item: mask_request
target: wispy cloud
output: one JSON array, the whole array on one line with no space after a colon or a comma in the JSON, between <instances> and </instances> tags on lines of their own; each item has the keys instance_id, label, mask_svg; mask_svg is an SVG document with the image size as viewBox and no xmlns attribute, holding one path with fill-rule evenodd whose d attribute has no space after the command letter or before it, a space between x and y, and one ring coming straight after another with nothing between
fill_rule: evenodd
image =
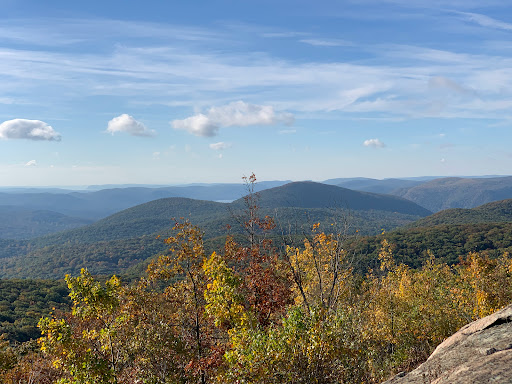
<instances>
[{"instance_id":1,"label":"wispy cloud","mask_svg":"<svg viewBox=\"0 0 512 384\"><path fill-rule=\"evenodd\" d=\"M337 39L318 39L310 38L308 39L304 39L298 40L302 43L307 44L314 46L325 47L330 47L349 46L354 44L350 42L345 40Z\"/></svg>"},{"instance_id":2,"label":"wispy cloud","mask_svg":"<svg viewBox=\"0 0 512 384\"><path fill-rule=\"evenodd\" d=\"M284 130L279 130L279 132L278 133L282 135L292 134L296 134L294 133L298 132L294 129L286 129Z\"/></svg>"},{"instance_id":3,"label":"wispy cloud","mask_svg":"<svg viewBox=\"0 0 512 384\"><path fill-rule=\"evenodd\" d=\"M508 114L495 115L488 112L512 99L512 58L504 56L453 51L404 45L377 45L364 48L375 58L366 62L288 60L266 53L229 50L218 51L207 49L210 35L223 45L225 36L217 30L111 20L83 20L73 26L72 20L58 26L60 35L72 42L87 38L87 46L102 45L100 50L53 49L0 48L0 77L4 98L8 103L16 96L36 105L48 102L46 97L33 98L42 89L59 87L61 93L47 93L55 106L64 101L102 95L129 98L131 103L148 105L155 104L194 108L206 111L175 122L177 126L201 136L214 136L222 126L227 126L219 116L210 116L209 106L226 104L230 100L244 99L247 104L272 107L278 110L309 113L342 112L346 118L412 118L433 115L444 118L470 117L505 118ZM303 37L308 44L340 44L344 41ZM15 36L21 27L25 36L37 35L37 28L23 27L19 24L9 35ZM140 45L117 43L131 36L140 36ZM439 98L443 91L447 93L466 93L464 98ZM100 33L108 29L116 34L110 40ZM100 24L97 32L88 35L96 21ZM277 32L299 38L297 32ZM434 103L443 104L442 108L431 108ZM172 43L165 39L166 33L173 38Z\"/></svg>"},{"instance_id":4,"label":"wispy cloud","mask_svg":"<svg viewBox=\"0 0 512 384\"><path fill-rule=\"evenodd\" d=\"M28 161L25 165L26 167L30 167L37 166L37 164L36 160L32 160Z\"/></svg>"},{"instance_id":5,"label":"wispy cloud","mask_svg":"<svg viewBox=\"0 0 512 384\"><path fill-rule=\"evenodd\" d=\"M227 149L231 147L232 146L230 143L220 142L216 142L218 143L213 143L209 144L210 149L212 149L218 151Z\"/></svg>"},{"instance_id":6,"label":"wispy cloud","mask_svg":"<svg viewBox=\"0 0 512 384\"><path fill-rule=\"evenodd\" d=\"M289 38L300 37L309 35L310 34L304 32L288 31L283 31L281 32L265 32L261 33L261 36L267 38Z\"/></svg>"},{"instance_id":7,"label":"wispy cloud","mask_svg":"<svg viewBox=\"0 0 512 384\"><path fill-rule=\"evenodd\" d=\"M452 80L442 76L436 76L430 78L428 83L429 87L434 88L442 88L449 89L458 93L465 94L475 94L474 90L465 87L459 84Z\"/></svg>"},{"instance_id":8,"label":"wispy cloud","mask_svg":"<svg viewBox=\"0 0 512 384\"><path fill-rule=\"evenodd\" d=\"M473 22L483 27L498 29L509 31L512 31L512 24L495 19L485 15L476 13L458 12L458 14L464 16L467 21Z\"/></svg>"},{"instance_id":9,"label":"wispy cloud","mask_svg":"<svg viewBox=\"0 0 512 384\"><path fill-rule=\"evenodd\" d=\"M105 33L116 39L134 37L139 38L149 38L159 41L206 41L211 42L224 37L220 32L200 27L180 25L172 25L153 22L131 21L108 19L103 18L89 19L55 18L42 18L36 19L10 18L2 23L0 30L0 41L18 42L42 46L63 46L90 42L97 39L97 37ZM96 32L91 35L91 31Z\"/></svg>"}]
</instances>

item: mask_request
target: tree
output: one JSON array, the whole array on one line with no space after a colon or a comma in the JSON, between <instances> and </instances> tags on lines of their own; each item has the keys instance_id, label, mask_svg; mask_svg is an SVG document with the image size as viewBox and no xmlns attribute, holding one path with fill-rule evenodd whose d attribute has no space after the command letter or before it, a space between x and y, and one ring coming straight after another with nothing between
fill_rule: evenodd
<instances>
[{"instance_id":1,"label":"tree","mask_svg":"<svg viewBox=\"0 0 512 384\"><path fill-rule=\"evenodd\" d=\"M173 314L172 320L174 331L180 338L181 345L183 349L182 358L186 359L185 373L197 378L203 384L208 381L210 367L218 365L219 349L216 344L214 335L215 328L212 322L205 314L205 303L204 293L206 286L203 264L205 260L205 255L203 241L203 235L200 229L192 225L187 221L176 223L173 230L177 233L164 241L170 246L169 254L160 256L157 261L150 264L148 268L148 280L154 284L165 281L169 282L164 291L164 298L168 302Z\"/></svg>"},{"instance_id":2,"label":"tree","mask_svg":"<svg viewBox=\"0 0 512 384\"><path fill-rule=\"evenodd\" d=\"M66 281L70 290L70 296L73 302L72 312L64 318L44 318L40 320L39 326L44 336L40 339L41 349L53 360L53 365L59 368L65 373L60 383L88 383L92 382L113 383L121 383L124 369L134 359L125 343L131 331L127 326L127 317L121 312L122 289L119 279L115 276L105 282L103 286L91 276L87 270L82 269L81 275L74 278L66 275Z\"/></svg>"}]
</instances>

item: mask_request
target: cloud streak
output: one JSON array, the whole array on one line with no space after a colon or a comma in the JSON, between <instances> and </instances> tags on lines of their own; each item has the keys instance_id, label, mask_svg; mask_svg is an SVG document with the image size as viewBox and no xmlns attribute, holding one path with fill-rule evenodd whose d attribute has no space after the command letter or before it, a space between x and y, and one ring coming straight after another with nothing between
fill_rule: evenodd
<instances>
[{"instance_id":1,"label":"cloud streak","mask_svg":"<svg viewBox=\"0 0 512 384\"><path fill-rule=\"evenodd\" d=\"M44 122L39 120L18 119L14 119L2 122L0 125L0 139L8 140L9 139L23 139L37 141L61 141L61 135L54 130L51 126Z\"/></svg>"},{"instance_id":2,"label":"cloud streak","mask_svg":"<svg viewBox=\"0 0 512 384\"><path fill-rule=\"evenodd\" d=\"M349 46L353 45L352 43L344 40L338 39L315 39L311 38L309 39L303 39L299 40L299 42L310 45L320 47L332 47Z\"/></svg>"},{"instance_id":3,"label":"cloud streak","mask_svg":"<svg viewBox=\"0 0 512 384\"><path fill-rule=\"evenodd\" d=\"M482 14L475 13L459 12L459 14L464 16L468 21L473 22L483 27L504 30L508 31L512 31L512 24L501 21Z\"/></svg>"},{"instance_id":4,"label":"cloud streak","mask_svg":"<svg viewBox=\"0 0 512 384\"><path fill-rule=\"evenodd\" d=\"M48 49L0 48L0 79L6 101L16 94L36 105L43 105L49 99L56 105L65 101L95 96L129 97L134 104L198 107L204 111L176 122L176 129L183 129L199 136L215 136L224 125L212 117L206 107L241 98L255 105L271 105L277 110L289 110L295 113L340 112L350 119L356 116L388 118L419 118L432 115L432 104L437 102L441 93L467 92L465 99L440 100L444 107L436 109L436 117L510 118L506 113L492 114L490 106L497 106L512 98L512 58L498 54L472 53L462 47L455 51L403 45L368 45L357 48L372 56L372 60L364 61L331 60L322 62L309 59L295 61L267 53L229 50L218 51L206 48L209 32L220 45L225 44L223 34L215 30L106 20L84 20L57 24L55 34L63 37L61 50ZM503 30L509 28L508 24L477 14L459 12L464 18ZM347 43L343 40L311 38L287 33L307 44L331 46ZM27 41L40 30L36 27L21 27L18 23L8 36L20 34ZM80 51L67 47L83 40L90 46L102 43L102 50ZM57 86L62 92L35 99L31 95ZM117 43L134 36L140 37L140 45ZM100 32L109 29L116 31L115 39L105 39ZM170 44L165 36L170 30L176 38ZM99 31L85 35L97 21ZM487 108L474 109L479 103ZM153 39L150 44L143 39Z\"/></svg>"},{"instance_id":5,"label":"cloud streak","mask_svg":"<svg viewBox=\"0 0 512 384\"><path fill-rule=\"evenodd\" d=\"M219 143L213 143L209 144L210 149L218 151L227 149L231 147L232 145L229 143L221 142L217 142Z\"/></svg>"}]
</instances>

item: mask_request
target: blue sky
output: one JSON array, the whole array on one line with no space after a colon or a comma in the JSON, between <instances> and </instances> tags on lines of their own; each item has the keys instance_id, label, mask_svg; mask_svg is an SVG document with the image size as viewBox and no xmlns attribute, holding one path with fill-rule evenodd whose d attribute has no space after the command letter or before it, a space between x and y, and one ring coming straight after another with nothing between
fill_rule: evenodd
<instances>
[{"instance_id":1,"label":"blue sky","mask_svg":"<svg viewBox=\"0 0 512 384\"><path fill-rule=\"evenodd\" d=\"M512 11L505 1L440 0L276 1L50 1L0 0L0 186L115 184L119 183L170 184L197 182L238 182L253 171L261 179L321 180L338 177L405 177L410 176L512 174Z\"/></svg>"}]
</instances>

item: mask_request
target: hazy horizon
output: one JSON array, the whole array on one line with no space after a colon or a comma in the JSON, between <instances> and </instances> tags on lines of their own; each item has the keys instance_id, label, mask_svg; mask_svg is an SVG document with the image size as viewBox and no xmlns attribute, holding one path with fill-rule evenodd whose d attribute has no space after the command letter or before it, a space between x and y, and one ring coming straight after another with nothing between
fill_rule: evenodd
<instances>
[{"instance_id":1,"label":"hazy horizon","mask_svg":"<svg viewBox=\"0 0 512 384\"><path fill-rule=\"evenodd\" d=\"M214 182L208 183L199 181L187 183L158 184L144 183L124 183L114 184L110 183L102 184L68 185L0 185L0 190L13 189L60 189L67 190L65 189L80 191L86 190L93 191L101 189L116 188L143 187L156 188L198 186L208 186L228 184L238 185L244 183L241 177L239 181ZM288 179L258 180L257 183L265 183L287 181L292 182L311 181L320 183L335 179L347 180L356 179L389 180L393 179L402 180L428 180L440 178L490 178L511 177L512 175L505 174L503 175L459 175L437 176L433 175L429 176L412 176L381 178L371 178L362 176L356 177L336 177L318 180L312 179L298 179L292 180Z\"/></svg>"}]
</instances>

